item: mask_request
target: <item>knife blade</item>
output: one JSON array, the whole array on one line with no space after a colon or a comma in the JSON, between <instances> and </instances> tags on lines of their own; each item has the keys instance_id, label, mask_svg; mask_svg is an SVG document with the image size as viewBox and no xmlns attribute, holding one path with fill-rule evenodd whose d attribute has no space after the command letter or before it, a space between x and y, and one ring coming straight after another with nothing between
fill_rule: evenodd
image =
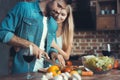
<instances>
[{"instance_id":1,"label":"knife blade","mask_svg":"<svg viewBox=\"0 0 120 80\"><path fill-rule=\"evenodd\" d=\"M56 62L49 59L44 58L44 60L52 64L52 65L56 65L61 66L58 62L57 64Z\"/></svg>"},{"instance_id":2,"label":"knife blade","mask_svg":"<svg viewBox=\"0 0 120 80\"><path fill-rule=\"evenodd\" d=\"M44 60L50 63L50 64L60 66L58 67L62 68L62 65L60 63L56 63L55 61L48 59L43 55L42 54L42 58L44 58Z\"/></svg>"}]
</instances>

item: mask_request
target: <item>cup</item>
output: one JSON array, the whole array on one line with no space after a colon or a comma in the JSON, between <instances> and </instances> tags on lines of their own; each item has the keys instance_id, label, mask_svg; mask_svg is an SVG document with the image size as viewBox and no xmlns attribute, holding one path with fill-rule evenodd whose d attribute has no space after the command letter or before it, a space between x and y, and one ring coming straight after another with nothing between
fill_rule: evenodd
<instances>
[{"instance_id":1,"label":"cup","mask_svg":"<svg viewBox=\"0 0 120 80\"><path fill-rule=\"evenodd\" d=\"M101 10L101 14L104 15L105 13L105 11L103 10Z\"/></svg>"},{"instance_id":2,"label":"cup","mask_svg":"<svg viewBox=\"0 0 120 80\"><path fill-rule=\"evenodd\" d=\"M115 10L111 10L111 14L115 14Z\"/></svg>"}]
</instances>

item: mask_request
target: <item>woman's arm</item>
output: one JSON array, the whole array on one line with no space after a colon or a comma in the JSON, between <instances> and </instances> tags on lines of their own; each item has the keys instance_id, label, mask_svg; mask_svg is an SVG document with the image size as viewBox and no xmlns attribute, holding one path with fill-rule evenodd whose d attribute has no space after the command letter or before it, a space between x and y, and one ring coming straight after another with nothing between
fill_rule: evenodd
<instances>
[{"instance_id":1,"label":"woman's arm","mask_svg":"<svg viewBox=\"0 0 120 80\"><path fill-rule=\"evenodd\" d=\"M53 41L51 46L58 50L58 53L62 55L66 61L67 59L68 61L71 51L72 47L72 43L71 45L70 43L66 51L64 51L58 46L54 40Z\"/></svg>"},{"instance_id":2,"label":"woman's arm","mask_svg":"<svg viewBox=\"0 0 120 80\"><path fill-rule=\"evenodd\" d=\"M54 61L58 60L61 65L65 66L65 61L62 55L60 54L55 53L57 52L51 52L51 59Z\"/></svg>"}]
</instances>

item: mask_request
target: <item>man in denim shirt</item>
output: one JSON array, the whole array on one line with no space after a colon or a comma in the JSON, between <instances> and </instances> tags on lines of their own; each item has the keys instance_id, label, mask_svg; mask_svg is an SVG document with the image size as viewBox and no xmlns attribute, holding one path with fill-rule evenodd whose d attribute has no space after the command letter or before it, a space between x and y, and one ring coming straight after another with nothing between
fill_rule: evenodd
<instances>
[{"instance_id":1,"label":"man in denim shirt","mask_svg":"<svg viewBox=\"0 0 120 80\"><path fill-rule=\"evenodd\" d=\"M16 47L16 46L20 48L19 51L17 51L15 56L14 59L12 73L20 73L27 72L27 64L24 60L22 54L23 53L22 50L30 47L28 46L31 45L32 45L33 49L33 55L35 55L38 59L40 55L44 53L44 51L46 52L48 53L51 50L57 51L54 49L50 49L50 46L53 39L54 38L56 37L57 24L56 22L50 15L55 13L59 14L60 10L66 7L66 1L64 0L44 0L40 2L39 1L31 2L19 2L7 15L0 25L0 42L6 43ZM30 71L33 71L34 66L35 62L34 60L30 65ZM47 26L44 30L44 27L45 25L43 21L44 17L48 17L47 18L46 22ZM43 49L42 50L40 46L42 46L42 48L44 48L44 50ZM44 45L41 45L42 43ZM45 34L45 38L44 36Z\"/></svg>"}]
</instances>

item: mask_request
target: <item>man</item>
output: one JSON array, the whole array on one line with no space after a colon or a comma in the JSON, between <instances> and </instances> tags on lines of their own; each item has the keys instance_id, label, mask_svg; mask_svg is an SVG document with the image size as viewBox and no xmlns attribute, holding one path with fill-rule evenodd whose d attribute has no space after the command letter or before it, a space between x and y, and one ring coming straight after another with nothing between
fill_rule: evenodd
<instances>
[{"instance_id":1,"label":"man","mask_svg":"<svg viewBox=\"0 0 120 80\"><path fill-rule=\"evenodd\" d=\"M29 48L30 44L33 48L33 55L37 56L36 57L36 58L40 58L39 56L42 54L48 55L43 52L46 51L47 53L49 52L51 43L53 39L56 35L57 25L56 21L49 15L56 13L60 14L59 13L61 10L62 9L66 7L66 3L65 0L42 0L44 1L28 2L21 2L16 5L8 14L2 22L0 26L0 42L6 43L16 47L16 46L20 48L17 52L16 50L16 54L14 58L12 73L20 73L27 72L27 64L24 60L22 54L24 49ZM34 60L31 64L30 69L30 71L33 71L34 66L35 62ZM53 49L51 50L55 51L57 50Z\"/></svg>"}]
</instances>

